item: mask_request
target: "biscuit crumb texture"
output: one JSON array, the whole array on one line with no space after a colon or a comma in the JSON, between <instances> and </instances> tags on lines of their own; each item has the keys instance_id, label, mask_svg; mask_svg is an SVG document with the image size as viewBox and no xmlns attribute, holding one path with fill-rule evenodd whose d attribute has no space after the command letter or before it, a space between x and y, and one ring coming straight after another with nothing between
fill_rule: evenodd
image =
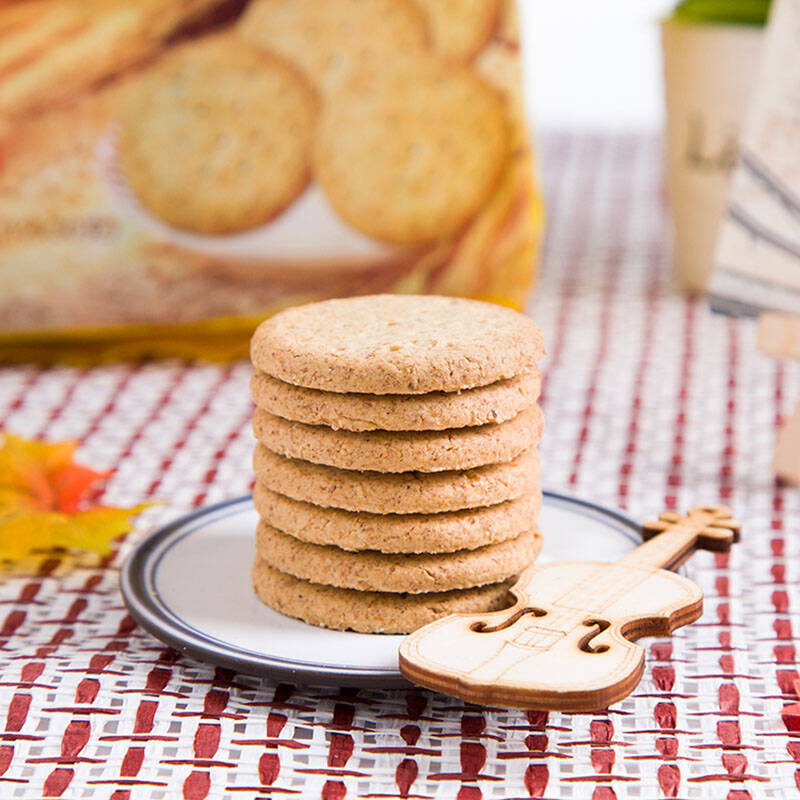
<instances>
[{"instance_id":1,"label":"biscuit crumb texture","mask_svg":"<svg viewBox=\"0 0 800 800\"><path fill-rule=\"evenodd\" d=\"M254 413L253 430L256 438L270 450L286 457L351 470L366 470L390 473L411 471L426 472L467 469L508 462L538 443L543 430L543 414L537 405L506 422L462 429L449 429L442 431L400 432L375 431L371 432L336 431L327 427L288 421L259 409Z\"/></svg>"},{"instance_id":2,"label":"biscuit crumb texture","mask_svg":"<svg viewBox=\"0 0 800 800\"><path fill-rule=\"evenodd\" d=\"M367 551L354 553L335 547L306 543L275 529L262 521L257 528L256 550L261 559L275 568L300 578L338 587L369 591L420 593L465 588L499 582L520 573L532 563L541 548L541 538L534 528L513 539L475 549L441 554L390 554Z\"/></svg>"},{"instance_id":3,"label":"biscuit crumb texture","mask_svg":"<svg viewBox=\"0 0 800 800\"><path fill-rule=\"evenodd\" d=\"M257 481L253 493L255 507L264 522L301 540L320 545L333 545L353 552L369 550L391 553L442 553L473 549L515 538L531 527L541 509L542 493L538 489L515 499L489 507L434 514L375 514L320 507L306 502L295 500L267 489L261 482Z\"/></svg>"},{"instance_id":4,"label":"biscuit crumb texture","mask_svg":"<svg viewBox=\"0 0 800 800\"><path fill-rule=\"evenodd\" d=\"M428 22L417 3L408 0L252 0L236 29L245 39L269 52L277 53L296 65L318 91L325 93L347 80L351 74L386 64L411 53L424 53L429 46Z\"/></svg>"},{"instance_id":5,"label":"biscuit crumb texture","mask_svg":"<svg viewBox=\"0 0 800 800\"><path fill-rule=\"evenodd\" d=\"M490 38L499 20L500 0L414 0L425 11L435 50L445 58L466 62L477 54Z\"/></svg>"},{"instance_id":6,"label":"biscuit crumb texture","mask_svg":"<svg viewBox=\"0 0 800 800\"><path fill-rule=\"evenodd\" d=\"M255 367L282 381L299 386L333 392L377 394L422 394L435 391L456 392L513 378L534 368L544 353L543 337L537 325L527 316L495 304L461 298L424 295L373 295L324 301L290 308L261 323L251 341L251 358Z\"/></svg>"},{"instance_id":7,"label":"biscuit crumb texture","mask_svg":"<svg viewBox=\"0 0 800 800\"><path fill-rule=\"evenodd\" d=\"M251 393L256 406L276 416L303 423L356 432L379 430L386 431L424 431L471 427L506 422L535 403L541 391L541 372L535 367L528 372L507 380L459 392L432 392L416 395L375 395L360 393L337 393L299 387L274 378L259 370L254 371L251 381Z\"/></svg>"},{"instance_id":8,"label":"biscuit crumb texture","mask_svg":"<svg viewBox=\"0 0 800 800\"><path fill-rule=\"evenodd\" d=\"M371 237L399 245L416 245L456 235L492 195L511 156L510 129L504 97L470 69L428 55L412 55L384 62L379 69L366 70L339 85L326 99L319 121L313 149L314 175L337 213L354 228Z\"/></svg>"},{"instance_id":9,"label":"biscuit crumb texture","mask_svg":"<svg viewBox=\"0 0 800 800\"><path fill-rule=\"evenodd\" d=\"M120 119L118 152L125 179L140 201L153 214L174 227L207 234L229 233L253 228L269 221L298 196L310 180L310 147L318 103L312 89L295 68L274 55L266 54L237 37L222 35L175 49L162 58L132 87Z\"/></svg>"},{"instance_id":10,"label":"biscuit crumb texture","mask_svg":"<svg viewBox=\"0 0 800 800\"><path fill-rule=\"evenodd\" d=\"M405 634L450 613L478 613L499 610L511 605L509 590L511 581L463 590L420 594L365 592L328 586L299 579L273 568L257 557L251 574L256 592L263 602L280 612L319 627L368 633Z\"/></svg>"},{"instance_id":11,"label":"biscuit crumb texture","mask_svg":"<svg viewBox=\"0 0 800 800\"><path fill-rule=\"evenodd\" d=\"M434 513L493 505L517 498L538 487L539 461L536 450L528 450L507 464L497 464L464 471L386 473L346 470L285 458L258 444L255 450L253 461L257 478L269 489L292 498L320 506L383 514Z\"/></svg>"}]
</instances>

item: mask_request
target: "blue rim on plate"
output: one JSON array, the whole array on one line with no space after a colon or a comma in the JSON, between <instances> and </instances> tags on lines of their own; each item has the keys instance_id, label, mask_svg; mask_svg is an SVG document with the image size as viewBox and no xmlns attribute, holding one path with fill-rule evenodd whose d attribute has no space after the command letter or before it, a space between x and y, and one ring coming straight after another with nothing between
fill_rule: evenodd
<instances>
[{"instance_id":1,"label":"blue rim on plate","mask_svg":"<svg viewBox=\"0 0 800 800\"><path fill-rule=\"evenodd\" d=\"M184 516L157 530L138 545L122 566L120 574L120 588L129 612L138 624L167 645L198 660L246 674L265 676L297 683L388 687L409 685L397 669L382 669L290 659L249 650L204 633L171 611L159 594L155 578L160 561L170 548L198 529L216 520L249 510L252 506L252 495L247 495L203 508ZM640 525L622 512L568 495L545 491L545 502L577 511L580 515L611 522L614 528L635 546L642 542Z\"/></svg>"}]
</instances>

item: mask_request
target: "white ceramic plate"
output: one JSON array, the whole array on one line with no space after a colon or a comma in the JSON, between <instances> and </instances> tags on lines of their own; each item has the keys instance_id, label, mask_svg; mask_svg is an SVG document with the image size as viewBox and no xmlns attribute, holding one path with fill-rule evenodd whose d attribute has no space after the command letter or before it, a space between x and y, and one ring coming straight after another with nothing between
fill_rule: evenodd
<instances>
[{"instance_id":1,"label":"white ceramic plate","mask_svg":"<svg viewBox=\"0 0 800 800\"><path fill-rule=\"evenodd\" d=\"M392 686L405 683L397 668L397 653L401 636L332 631L318 628L284 616L261 603L251 588L250 572L254 551L254 534L258 518L249 496L199 510L159 530L142 542L123 565L120 581L123 597L133 617L157 638L190 656L247 674L266 675L295 682L323 684ZM638 524L622 514L575 498L546 492L539 520L545 543L538 561L577 560L615 561L641 542Z\"/></svg>"}]
</instances>

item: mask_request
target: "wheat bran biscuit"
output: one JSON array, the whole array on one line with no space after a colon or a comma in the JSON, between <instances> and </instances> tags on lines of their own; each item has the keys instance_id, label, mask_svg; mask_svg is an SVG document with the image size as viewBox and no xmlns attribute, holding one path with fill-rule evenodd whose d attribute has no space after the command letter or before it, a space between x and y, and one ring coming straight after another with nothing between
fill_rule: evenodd
<instances>
[{"instance_id":1,"label":"wheat bran biscuit","mask_svg":"<svg viewBox=\"0 0 800 800\"><path fill-rule=\"evenodd\" d=\"M335 547L307 543L281 532L261 521L256 533L256 551L260 558L274 568L299 578L323 584L366 591L403 592L414 594L473 587L503 581L521 572L534 561L541 548L541 537L534 528L513 539L471 550L434 554L389 554L372 551L351 552Z\"/></svg>"},{"instance_id":2,"label":"wheat bran biscuit","mask_svg":"<svg viewBox=\"0 0 800 800\"><path fill-rule=\"evenodd\" d=\"M164 56L132 89L120 117L119 158L127 180L141 202L157 216L176 227L209 234L218 234L243 230L263 224L289 205L308 183L310 144L317 105L315 95L297 70L277 57L266 54L236 37L222 36L187 44Z\"/></svg>"},{"instance_id":3,"label":"wheat bran biscuit","mask_svg":"<svg viewBox=\"0 0 800 800\"><path fill-rule=\"evenodd\" d=\"M494 505L520 496L536 489L539 472L538 454L532 448L506 464L491 465L465 471L385 473L344 470L283 457L258 444L255 449L253 462L257 478L269 489L292 498L320 506L383 514L435 513Z\"/></svg>"},{"instance_id":4,"label":"wheat bran biscuit","mask_svg":"<svg viewBox=\"0 0 800 800\"><path fill-rule=\"evenodd\" d=\"M409 0L271 0L256 0L250 4L237 26L237 32L254 45L282 56L297 66L316 89L326 93L356 71L368 69L376 62L381 66L409 53L424 53L429 45L428 23L417 5Z\"/></svg>"},{"instance_id":5,"label":"wheat bran biscuit","mask_svg":"<svg viewBox=\"0 0 800 800\"><path fill-rule=\"evenodd\" d=\"M332 392L378 394L423 394L436 391L455 392L509 379L532 369L545 352L539 327L529 318L513 310L485 302L452 297L413 295L374 295L324 301L290 308L259 324L251 341L251 358L255 367L278 379L297 386Z\"/></svg>"},{"instance_id":6,"label":"wheat bran biscuit","mask_svg":"<svg viewBox=\"0 0 800 800\"><path fill-rule=\"evenodd\" d=\"M510 605L509 587L511 582L507 582L460 590L419 594L368 592L333 587L301 580L275 569L256 556L252 572L253 585L261 601L282 613L300 619L312 625L340 630L352 630L367 633L405 634L450 613L478 613L502 609Z\"/></svg>"},{"instance_id":7,"label":"wheat bran biscuit","mask_svg":"<svg viewBox=\"0 0 800 800\"><path fill-rule=\"evenodd\" d=\"M418 395L372 395L360 393L336 393L298 387L272 377L261 371L255 371L251 380L251 393L256 406L284 419L315 425L325 425L335 430L360 431L425 431L478 426L508 421L537 401L541 388L541 372L535 367L528 372L507 380L459 392L434 392Z\"/></svg>"},{"instance_id":8,"label":"wheat bran biscuit","mask_svg":"<svg viewBox=\"0 0 800 800\"><path fill-rule=\"evenodd\" d=\"M435 553L469 550L517 537L535 523L542 505L542 493L538 488L518 498L488 507L435 514L375 514L320 507L273 492L257 481L253 491L254 505L261 518L269 525L301 540L320 545L333 545L348 551L371 550L389 553Z\"/></svg>"},{"instance_id":9,"label":"wheat bran biscuit","mask_svg":"<svg viewBox=\"0 0 800 800\"><path fill-rule=\"evenodd\" d=\"M500 7L500 0L414 0L426 14L435 50L445 58L460 61L469 60L481 49L491 36L498 22L498 14Z\"/></svg>"},{"instance_id":10,"label":"wheat bran biscuit","mask_svg":"<svg viewBox=\"0 0 800 800\"><path fill-rule=\"evenodd\" d=\"M256 437L267 448L286 457L349 470L366 470L387 473L397 473L409 471L426 472L469 469L486 465L509 462L521 453L537 444L542 435L543 419L541 409L536 405L504 423L441 431L397 432L374 431L370 432L335 431L330 428L289 421L256 408L252 429Z\"/></svg>"},{"instance_id":11,"label":"wheat bran biscuit","mask_svg":"<svg viewBox=\"0 0 800 800\"><path fill-rule=\"evenodd\" d=\"M401 245L421 244L454 236L480 208L495 189L510 155L510 132L504 98L472 70L425 55L396 58L379 70L370 70L351 77L328 95L319 119L313 147L314 174L334 209L351 226L373 238Z\"/></svg>"}]
</instances>

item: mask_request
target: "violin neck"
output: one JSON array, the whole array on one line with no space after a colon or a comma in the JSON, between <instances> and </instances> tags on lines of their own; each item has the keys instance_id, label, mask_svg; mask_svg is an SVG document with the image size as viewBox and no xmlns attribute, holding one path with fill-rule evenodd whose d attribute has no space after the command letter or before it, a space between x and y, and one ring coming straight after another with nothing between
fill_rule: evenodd
<instances>
[{"instance_id":1,"label":"violin neck","mask_svg":"<svg viewBox=\"0 0 800 800\"><path fill-rule=\"evenodd\" d=\"M665 531L654 536L618 561L618 564L644 569L651 568L674 569L681 565L693 552L698 542L699 532L695 526L678 524Z\"/></svg>"}]
</instances>

